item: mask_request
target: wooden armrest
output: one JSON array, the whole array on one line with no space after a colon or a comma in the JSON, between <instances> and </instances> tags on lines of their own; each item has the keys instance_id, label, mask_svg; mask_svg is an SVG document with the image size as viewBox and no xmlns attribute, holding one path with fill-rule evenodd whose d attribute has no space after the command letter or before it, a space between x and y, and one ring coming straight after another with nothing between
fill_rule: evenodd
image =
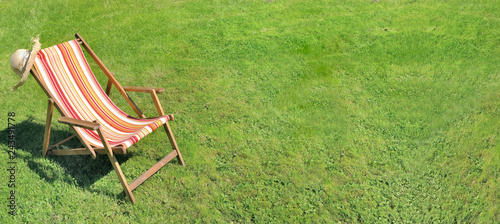
<instances>
[{"instance_id":1,"label":"wooden armrest","mask_svg":"<svg viewBox=\"0 0 500 224\"><path fill-rule=\"evenodd\" d=\"M141 87L129 86L125 86L122 88L126 91L137 92L145 92L147 93L151 91L155 91L156 93L160 93L164 91L164 89L162 88L143 87Z\"/></svg>"},{"instance_id":2,"label":"wooden armrest","mask_svg":"<svg viewBox=\"0 0 500 224\"><path fill-rule=\"evenodd\" d=\"M91 122L67 117L60 117L59 119L58 117L58 122L65 124L66 124L83 128L91 130L96 130L100 128L100 124L98 123Z\"/></svg>"}]
</instances>

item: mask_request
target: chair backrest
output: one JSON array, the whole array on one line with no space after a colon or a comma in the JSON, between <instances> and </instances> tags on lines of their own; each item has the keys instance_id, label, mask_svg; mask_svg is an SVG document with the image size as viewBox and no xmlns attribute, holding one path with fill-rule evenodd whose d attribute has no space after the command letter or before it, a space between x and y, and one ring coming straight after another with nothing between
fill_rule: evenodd
<instances>
[{"instance_id":1,"label":"chair backrest","mask_svg":"<svg viewBox=\"0 0 500 224\"><path fill-rule=\"evenodd\" d=\"M110 145L122 144L127 147L137 141L133 139L127 142L123 143L124 136L129 135L133 136L136 132L144 127L144 122L129 116L115 105L106 94L99 84L90 68L90 67L77 40L74 40L43 49L38 54L34 66L39 76L38 78L50 96L61 111L64 116L87 121L91 121L98 120L109 139ZM95 131L79 128L75 128L84 139L92 145L102 147L102 144L98 135ZM158 122L158 127L162 122Z\"/></svg>"}]
</instances>

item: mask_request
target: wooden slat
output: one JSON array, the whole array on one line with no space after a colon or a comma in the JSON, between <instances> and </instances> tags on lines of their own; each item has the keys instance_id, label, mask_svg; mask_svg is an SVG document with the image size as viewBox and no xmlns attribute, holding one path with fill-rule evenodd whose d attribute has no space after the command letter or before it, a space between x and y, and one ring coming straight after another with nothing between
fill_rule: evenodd
<instances>
[{"instance_id":1,"label":"wooden slat","mask_svg":"<svg viewBox=\"0 0 500 224\"><path fill-rule=\"evenodd\" d=\"M164 126L166 132L172 147L177 153L177 158L179 163L183 166L185 166L185 164L181 154L169 125L167 121L163 126ZM159 115L164 115L164 112L160 104L159 100L155 91L150 91L150 93L152 97L156 108ZM172 113L169 117L172 121L174 117Z\"/></svg>"},{"instance_id":2,"label":"wooden slat","mask_svg":"<svg viewBox=\"0 0 500 224\"><path fill-rule=\"evenodd\" d=\"M151 91L155 91L157 93L161 93L165 90L163 88L159 88L145 87L127 86L125 86L123 87L125 91L138 92L146 92L146 93Z\"/></svg>"},{"instance_id":3,"label":"wooden slat","mask_svg":"<svg viewBox=\"0 0 500 224\"><path fill-rule=\"evenodd\" d=\"M75 148L75 149L55 150L48 151L48 154L51 155L88 155L91 153L85 148ZM125 154L126 151L121 147L112 147L113 153L116 154ZM102 148L94 148L93 150L98 154L107 154L106 151L106 149Z\"/></svg>"},{"instance_id":4,"label":"wooden slat","mask_svg":"<svg viewBox=\"0 0 500 224\"><path fill-rule=\"evenodd\" d=\"M105 92L108 96L109 98L111 91L112 84L111 80L108 79L108 80ZM111 72L111 73L114 77L114 73Z\"/></svg>"},{"instance_id":5,"label":"wooden slat","mask_svg":"<svg viewBox=\"0 0 500 224\"><path fill-rule=\"evenodd\" d=\"M151 176L164 166L170 161L177 156L177 152L174 150L166 156L157 163L152 167L140 176L129 185L130 189L133 190L136 188Z\"/></svg>"},{"instance_id":6,"label":"wooden slat","mask_svg":"<svg viewBox=\"0 0 500 224\"><path fill-rule=\"evenodd\" d=\"M122 147L111 147L112 150L114 154L126 154L126 150ZM100 154L106 154L106 149L104 148L95 148L96 152L98 152Z\"/></svg>"},{"instance_id":7,"label":"wooden slat","mask_svg":"<svg viewBox=\"0 0 500 224\"><path fill-rule=\"evenodd\" d=\"M43 146L42 151L42 155L44 158L47 153L48 148L50 140L50 134L52 121L52 117L54 105L54 102L52 98L49 98L48 103L47 113L46 118L46 124L45 129Z\"/></svg>"},{"instance_id":8,"label":"wooden slat","mask_svg":"<svg viewBox=\"0 0 500 224\"><path fill-rule=\"evenodd\" d=\"M96 130L101 126L97 123L92 122L66 117L60 117L59 119L58 117L58 122L70 125L87 129L92 130Z\"/></svg>"},{"instance_id":9,"label":"wooden slat","mask_svg":"<svg viewBox=\"0 0 500 224\"><path fill-rule=\"evenodd\" d=\"M69 137L51 146L50 149L51 149L68 141L77 136L75 135L73 135Z\"/></svg>"},{"instance_id":10,"label":"wooden slat","mask_svg":"<svg viewBox=\"0 0 500 224\"><path fill-rule=\"evenodd\" d=\"M132 191L127 183L126 179L114 154L112 151L107 139L106 135L101 131L100 127L97 131L110 161L116 173L124 191L127 196L132 202L134 204L136 203L135 199L132 193Z\"/></svg>"},{"instance_id":11,"label":"wooden slat","mask_svg":"<svg viewBox=\"0 0 500 224\"><path fill-rule=\"evenodd\" d=\"M109 97L110 95L112 84L113 83L109 80L108 80L105 92Z\"/></svg>"},{"instance_id":12,"label":"wooden slat","mask_svg":"<svg viewBox=\"0 0 500 224\"><path fill-rule=\"evenodd\" d=\"M164 112L162 108L158 98L156 92L152 90L150 90L150 93L153 99L154 104L158 113L160 116L164 115Z\"/></svg>"},{"instance_id":13,"label":"wooden slat","mask_svg":"<svg viewBox=\"0 0 500 224\"><path fill-rule=\"evenodd\" d=\"M90 155L90 152L85 148L77 148L77 149L59 150L52 150L47 153L50 155Z\"/></svg>"},{"instance_id":14,"label":"wooden slat","mask_svg":"<svg viewBox=\"0 0 500 224\"><path fill-rule=\"evenodd\" d=\"M185 166L185 164L179 149L178 148L177 144L174 137L169 125L167 121L163 126L164 126L166 132L172 147L176 151L178 155L177 156L178 162L183 166Z\"/></svg>"}]
</instances>

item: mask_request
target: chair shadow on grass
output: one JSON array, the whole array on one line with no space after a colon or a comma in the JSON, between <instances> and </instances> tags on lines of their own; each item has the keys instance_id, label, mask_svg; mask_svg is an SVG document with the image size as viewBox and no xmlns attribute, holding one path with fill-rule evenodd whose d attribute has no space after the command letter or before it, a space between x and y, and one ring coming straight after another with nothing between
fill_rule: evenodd
<instances>
[{"instance_id":1,"label":"chair shadow on grass","mask_svg":"<svg viewBox=\"0 0 500 224\"><path fill-rule=\"evenodd\" d=\"M50 161L43 161L42 156L42 147L45 128L45 124L38 123L33 121L33 117L30 117L26 120L15 124L15 136L16 150L26 152L24 153L16 152L16 159L25 161L30 169L46 181L52 184L57 180L66 182L94 192L102 193L106 195L120 199L127 199L123 191L118 196L115 193L100 189L91 189L92 185L102 178L111 173L114 174L114 170L107 156L108 155L98 155L96 159L92 159L90 155L74 155L62 156L46 155L45 159ZM74 134L68 130L60 130L52 125L50 136L50 146ZM76 137L58 147L58 149L82 148L83 146ZM115 155L120 165L128 160L128 156L124 155ZM0 130L0 136L8 136L8 129ZM8 138L0 138L0 144L8 145ZM61 172L61 167L65 172ZM59 166L53 166L54 163Z\"/></svg>"}]
</instances>

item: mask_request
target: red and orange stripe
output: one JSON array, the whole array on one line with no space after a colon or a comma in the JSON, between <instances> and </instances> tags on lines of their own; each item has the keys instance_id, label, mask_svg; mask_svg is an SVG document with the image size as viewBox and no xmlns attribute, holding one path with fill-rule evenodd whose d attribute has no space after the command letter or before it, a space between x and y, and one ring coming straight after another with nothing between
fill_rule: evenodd
<instances>
[{"instance_id":1,"label":"red and orange stripe","mask_svg":"<svg viewBox=\"0 0 500 224\"><path fill-rule=\"evenodd\" d=\"M40 76L40 81L47 86L47 90L55 102L62 111L65 116L86 121L91 121L98 120L102 127L102 130L106 135L111 146L120 146L127 148L135 143L148 134L168 121L168 116L162 116L151 119L140 119L131 117L116 106L105 93L94 76L80 46L76 40L72 40L58 45L43 49L38 54L34 65ZM97 132L81 128L75 127L76 130L84 140L96 147L104 147Z\"/></svg>"}]
</instances>

